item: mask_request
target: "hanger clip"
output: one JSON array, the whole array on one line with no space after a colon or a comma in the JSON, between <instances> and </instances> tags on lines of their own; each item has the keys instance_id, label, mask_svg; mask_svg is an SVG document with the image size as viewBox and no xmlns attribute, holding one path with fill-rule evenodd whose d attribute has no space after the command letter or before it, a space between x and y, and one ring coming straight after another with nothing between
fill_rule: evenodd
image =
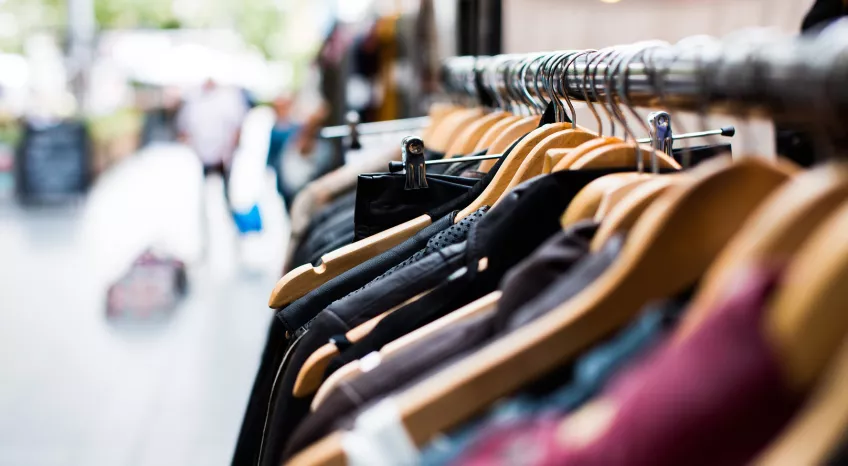
<instances>
[{"instance_id":1,"label":"hanger clip","mask_svg":"<svg viewBox=\"0 0 848 466\"><path fill-rule=\"evenodd\" d=\"M408 136L402 142L402 159L406 177L406 181L405 190L423 189L428 188L426 176L426 162L423 142L421 138L413 136Z\"/></svg>"}]
</instances>

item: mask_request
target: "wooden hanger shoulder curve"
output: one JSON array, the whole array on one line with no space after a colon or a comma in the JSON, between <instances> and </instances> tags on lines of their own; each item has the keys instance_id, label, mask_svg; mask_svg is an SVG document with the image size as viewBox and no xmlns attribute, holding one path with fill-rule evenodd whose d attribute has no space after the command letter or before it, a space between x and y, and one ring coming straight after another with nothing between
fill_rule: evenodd
<instances>
[{"instance_id":1,"label":"wooden hanger shoulder curve","mask_svg":"<svg viewBox=\"0 0 848 466\"><path fill-rule=\"evenodd\" d=\"M277 282L269 300L269 307L278 309L290 303L330 280L361 263L382 253L401 243L432 223L432 219L427 214L416 218L369 237L345 246L322 256L322 263L317 266L305 264L290 271Z\"/></svg>"},{"instance_id":2,"label":"wooden hanger shoulder curve","mask_svg":"<svg viewBox=\"0 0 848 466\"><path fill-rule=\"evenodd\" d=\"M298 373L293 390L293 395L297 397L305 397L315 392L322 384L323 376L331 360L339 354L338 349L333 343L327 343L311 354L306 360ZM345 337L352 343L358 342L367 335L387 316L404 306L419 299L430 291L417 295L397 305L385 312L361 324L346 332Z\"/></svg>"},{"instance_id":3,"label":"wooden hanger shoulder curve","mask_svg":"<svg viewBox=\"0 0 848 466\"><path fill-rule=\"evenodd\" d=\"M511 180L507 188L508 192L520 184L530 179L543 173L547 150L555 148L570 148L597 137L596 135L587 131L580 129L571 128L553 133L541 141L534 147L521 164L518 170Z\"/></svg>"},{"instance_id":4,"label":"wooden hanger shoulder curve","mask_svg":"<svg viewBox=\"0 0 848 466\"><path fill-rule=\"evenodd\" d=\"M521 119L521 117L514 115L510 115L498 121L490 128L487 131L480 139L475 147L474 146L473 152L477 152L489 148L496 138L506 130L512 124Z\"/></svg>"},{"instance_id":5,"label":"wooden hanger shoulder curve","mask_svg":"<svg viewBox=\"0 0 848 466\"><path fill-rule=\"evenodd\" d=\"M469 124L467 128L463 129L462 131L451 144L449 148L446 152L446 158L451 158L459 156L467 155L473 152L477 144L486 132L499 121L507 117L509 114L502 111L496 111L479 118Z\"/></svg>"},{"instance_id":6,"label":"wooden hanger shoulder curve","mask_svg":"<svg viewBox=\"0 0 848 466\"><path fill-rule=\"evenodd\" d=\"M573 298L537 320L512 332L395 396L403 424L413 442L420 447L436 435L459 424L491 403L574 358L583 349L625 324L649 300L674 295L698 279L714 256L761 200L772 190L786 179L785 175L760 161L742 161L732 165L726 160L707 161L699 167L699 177L670 190L651 205L631 232L619 257L603 275ZM345 461L340 437L336 435L327 438L300 453L291 465L313 465L320 461L339 465Z\"/></svg>"},{"instance_id":7,"label":"wooden hanger shoulder curve","mask_svg":"<svg viewBox=\"0 0 848 466\"><path fill-rule=\"evenodd\" d=\"M502 154L517 140L526 134L531 132L538 127L539 120L540 116L529 116L521 119L513 123L503 130L488 147L487 154ZM495 160L483 160L480 165L480 172L488 172L498 162Z\"/></svg>"},{"instance_id":8,"label":"wooden hanger shoulder curve","mask_svg":"<svg viewBox=\"0 0 848 466\"><path fill-rule=\"evenodd\" d=\"M803 244L786 270L780 287L773 298L766 320L766 337L776 352L783 371L791 387L803 391L815 381L845 335L848 328L848 295L845 291L848 280L848 242L844 241L844 234L848 226L848 202L840 206Z\"/></svg>"},{"instance_id":9,"label":"wooden hanger shoulder curve","mask_svg":"<svg viewBox=\"0 0 848 466\"><path fill-rule=\"evenodd\" d=\"M567 169L577 160L587 153L597 148L616 143L624 142L621 139L612 137L601 137L586 142L570 150L568 153L563 155L553 167L551 172L555 172Z\"/></svg>"},{"instance_id":10,"label":"wooden hanger shoulder curve","mask_svg":"<svg viewBox=\"0 0 848 466\"><path fill-rule=\"evenodd\" d=\"M568 154L575 149L552 149L547 151L545 155L545 159L543 169L543 173L547 174L552 173L553 169L561 159L568 155Z\"/></svg>"},{"instance_id":11,"label":"wooden hanger shoulder curve","mask_svg":"<svg viewBox=\"0 0 848 466\"><path fill-rule=\"evenodd\" d=\"M796 176L769 197L722 252L705 275L697 292L689 306L686 317L675 334L675 338L682 338L691 333L721 298L724 292L732 283L738 270L751 264L767 262L781 262L790 260L803 242L837 208L848 199L848 166L835 165L820 167Z\"/></svg>"},{"instance_id":12,"label":"wooden hanger shoulder curve","mask_svg":"<svg viewBox=\"0 0 848 466\"><path fill-rule=\"evenodd\" d=\"M446 152L449 148L450 144L467 125L483 115L483 108L472 108L458 112L452 113L444 118L434 130L429 134L429 142L425 140L425 144L428 149L437 152Z\"/></svg>"},{"instance_id":13,"label":"wooden hanger shoulder curve","mask_svg":"<svg viewBox=\"0 0 848 466\"><path fill-rule=\"evenodd\" d=\"M783 431L752 464L762 466L825 465L838 450L848 428L848 351L848 339L845 339L836 355L823 376L801 410Z\"/></svg>"},{"instance_id":14,"label":"wooden hanger shoulder curve","mask_svg":"<svg viewBox=\"0 0 848 466\"><path fill-rule=\"evenodd\" d=\"M571 123L552 123L535 129L522 139L509 153L489 184L477 198L457 215L455 221L457 222L470 215L483 206L492 206L503 194L523 161L536 145L550 134L571 127Z\"/></svg>"},{"instance_id":15,"label":"wooden hanger shoulder curve","mask_svg":"<svg viewBox=\"0 0 848 466\"><path fill-rule=\"evenodd\" d=\"M430 119L429 123L422 131L421 136L424 141L428 140L433 131L443 119L452 113L460 110L463 108L453 104L447 103L438 103L438 102L431 105L428 111L428 115Z\"/></svg>"},{"instance_id":16,"label":"wooden hanger shoulder curve","mask_svg":"<svg viewBox=\"0 0 848 466\"><path fill-rule=\"evenodd\" d=\"M609 215L612 210L627 197L630 193L643 184L651 180L656 178L656 175L650 174L642 174L642 175L628 182L621 186L615 187L604 192L595 214L595 221L600 222Z\"/></svg>"},{"instance_id":17,"label":"wooden hanger shoulder curve","mask_svg":"<svg viewBox=\"0 0 848 466\"><path fill-rule=\"evenodd\" d=\"M644 175L636 172L625 172L623 173L615 173L599 177L589 183L582 189L577 194L568 206L562 216L561 221L563 229L579 221L584 220L593 219L602 200L605 193L610 190L623 186Z\"/></svg>"},{"instance_id":18,"label":"wooden hanger shoulder curve","mask_svg":"<svg viewBox=\"0 0 848 466\"><path fill-rule=\"evenodd\" d=\"M632 144L626 143L617 143L603 146L584 154L569 167L570 170L575 170L595 168L636 167L637 159L636 151L638 150L646 167L650 166L652 154L655 154L660 168L671 169L682 169L679 164L665 153L641 146L636 147Z\"/></svg>"},{"instance_id":19,"label":"wooden hanger shoulder curve","mask_svg":"<svg viewBox=\"0 0 848 466\"><path fill-rule=\"evenodd\" d=\"M633 227L641 216L653 202L676 184L683 182L683 178L676 178L672 175L657 177L640 185L635 189L614 209L604 218L590 245L590 250L599 251L607 241L617 233L626 232Z\"/></svg>"},{"instance_id":20,"label":"wooden hanger shoulder curve","mask_svg":"<svg viewBox=\"0 0 848 466\"><path fill-rule=\"evenodd\" d=\"M406 349L427 339L466 319L494 311L502 292L495 291L408 334L388 344L379 352L383 360L391 357ZM344 381L350 380L362 373L361 368L358 361L354 361L335 372L320 388L313 403L313 411L329 393L333 391L338 385Z\"/></svg>"}]
</instances>

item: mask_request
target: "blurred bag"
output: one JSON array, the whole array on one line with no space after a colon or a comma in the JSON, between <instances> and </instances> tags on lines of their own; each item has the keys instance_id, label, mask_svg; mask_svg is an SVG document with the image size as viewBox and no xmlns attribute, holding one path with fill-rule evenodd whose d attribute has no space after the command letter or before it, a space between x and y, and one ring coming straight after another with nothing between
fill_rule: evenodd
<instances>
[{"instance_id":1,"label":"blurred bag","mask_svg":"<svg viewBox=\"0 0 848 466\"><path fill-rule=\"evenodd\" d=\"M107 290L107 319L114 320L143 321L160 320L171 313L185 294L187 289L187 277L185 263L170 257L157 255L149 249L134 261L127 273Z\"/></svg>"}]
</instances>

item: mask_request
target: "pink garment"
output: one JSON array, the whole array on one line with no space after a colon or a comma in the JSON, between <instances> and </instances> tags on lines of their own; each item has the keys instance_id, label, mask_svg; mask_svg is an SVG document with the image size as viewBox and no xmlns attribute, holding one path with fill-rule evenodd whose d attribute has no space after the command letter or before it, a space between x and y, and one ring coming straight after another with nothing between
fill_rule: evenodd
<instances>
[{"instance_id":1,"label":"pink garment","mask_svg":"<svg viewBox=\"0 0 848 466\"><path fill-rule=\"evenodd\" d=\"M608 387L603 396L564 419L538 418L505 427L478 441L458 458L456 465L505 465L652 466L743 465L754 457L790 418L799 401L785 385L774 355L761 331L765 302L776 281L776 274L763 270L752 270L723 304L712 310L708 318L685 340L678 342L668 340L639 365L624 372Z\"/></svg>"}]
</instances>

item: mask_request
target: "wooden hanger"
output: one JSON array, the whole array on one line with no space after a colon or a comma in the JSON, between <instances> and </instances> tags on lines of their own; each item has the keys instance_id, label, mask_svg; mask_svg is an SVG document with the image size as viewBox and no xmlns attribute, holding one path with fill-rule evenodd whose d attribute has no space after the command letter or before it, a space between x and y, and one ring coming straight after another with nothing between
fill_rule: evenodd
<instances>
[{"instance_id":1,"label":"wooden hanger","mask_svg":"<svg viewBox=\"0 0 848 466\"><path fill-rule=\"evenodd\" d=\"M421 134L422 140L427 141L432 133L433 129L447 116L452 113L462 110L463 108L451 103L445 103L437 102L429 106L428 115L430 119L430 123L424 128Z\"/></svg>"},{"instance_id":2,"label":"wooden hanger","mask_svg":"<svg viewBox=\"0 0 848 466\"><path fill-rule=\"evenodd\" d=\"M473 152L481 151L484 149L488 149L498 136L504 132L510 125L521 119L521 117L514 115L510 115L496 122L481 138L476 146L474 147Z\"/></svg>"},{"instance_id":3,"label":"wooden hanger","mask_svg":"<svg viewBox=\"0 0 848 466\"><path fill-rule=\"evenodd\" d=\"M484 206L492 206L504 193L524 160L538 143L551 134L571 127L571 123L551 123L533 130L516 145L509 154L489 184L480 195L468 206L457 214L455 222L457 222Z\"/></svg>"},{"instance_id":4,"label":"wooden hanger","mask_svg":"<svg viewBox=\"0 0 848 466\"><path fill-rule=\"evenodd\" d=\"M503 292L495 291L418 329L388 344L379 351L383 361L398 353L423 341L466 319L495 311L497 303ZM339 384L345 381L351 380L364 372L358 360L344 366L330 376L318 390L312 404L312 408L314 412L327 396L334 391Z\"/></svg>"},{"instance_id":5,"label":"wooden hanger","mask_svg":"<svg viewBox=\"0 0 848 466\"><path fill-rule=\"evenodd\" d=\"M590 245L590 251L598 252L608 240L617 233L629 231L636 223L641 216L655 200L659 198L676 184L683 182L684 178L671 175L660 176L640 185L604 218Z\"/></svg>"},{"instance_id":6,"label":"wooden hanger","mask_svg":"<svg viewBox=\"0 0 848 466\"><path fill-rule=\"evenodd\" d=\"M848 243L845 239L845 233L848 229L848 204L842 204L803 244L786 270L780 287L773 297L765 323L766 337L774 349L789 386L802 393L814 383L845 336L848 329L848 295L845 291L848 280Z\"/></svg>"},{"instance_id":7,"label":"wooden hanger","mask_svg":"<svg viewBox=\"0 0 848 466\"><path fill-rule=\"evenodd\" d=\"M580 159L584 155L598 148L615 143L624 142L620 138L610 137L600 137L584 143L574 148L567 153L560 157L560 159L554 166L550 172L555 172L567 169L576 161ZM558 153L556 149L548 151L552 157L556 157Z\"/></svg>"},{"instance_id":8,"label":"wooden hanger","mask_svg":"<svg viewBox=\"0 0 848 466\"><path fill-rule=\"evenodd\" d=\"M509 394L553 369L573 359L580 351L624 325L650 300L674 295L697 280L713 258L762 199L786 179L786 174L760 160L744 160L734 164L722 159L703 163L692 174L698 178L671 189L659 199L643 214L630 234L621 255L601 277L573 298L537 320L499 339L394 397L403 424L415 445L423 445L437 434L457 425L499 398ZM308 448L290 461L292 466L323 464L339 465L346 463L340 435L335 434Z\"/></svg>"},{"instance_id":9,"label":"wooden hanger","mask_svg":"<svg viewBox=\"0 0 848 466\"><path fill-rule=\"evenodd\" d=\"M530 179L543 173L544 166L547 150L555 148L571 148L589 140L595 139L598 135L579 128L572 128L564 130L558 131L548 136L533 147L529 154L527 155L510 181L506 191L510 191L522 183Z\"/></svg>"},{"instance_id":10,"label":"wooden hanger","mask_svg":"<svg viewBox=\"0 0 848 466\"><path fill-rule=\"evenodd\" d=\"M279 309L301 297L335 277L360 264L398 245L432 223L432 219L427 215L423 215L384 231L363 239L330 252L321 257L321 265L315 266L306 263L290 271L277 282L269 300L269 307Z\"/></svg>"},{"instance_id":11,"label":"wooden hanger","mask_svg":"<svg viewBox=\"0 0 848 466\"><path fill-rule=\"evenodd\" d=\"M446 153L446 158L451 158L470 154L487 131L499 121L509 116L508 113L501 111L494 111L472 122L465 128L461 132L451 144Z\"/></svg>"},{"instance_id":12,"label":"wooden hanger","mask_svg":"<svg viewBox=\"0 0 848 466\"><path fill-rule=\"evenodd\" d=\"M489 146L486 154L502 154L517 140L537 128L539 124L540 116L536 115L521 119L513 123L504 130ZM491 160L482 160L479 170L482 172L488 172L497 163L497 159Z\"/></svg>"},{"instance_id":13,"label":"wooden hanger","mask_svg":"<svg viewBox=\"0 0 848 466\"><path fill-rule=\"evenodd\" d=\"M814 169L797 175L769 197L722 252L705 275L697 292L689 306L686 317L675 334L675 338L683 338L698 326L721 299L726 289L731 286L739 270L752 264L783 262L789 261L801 245L848 197L848 165L831 165Z\"/></svg>"},{"instance_id":14,"label":"wooden hanger","mask_svg":"<svg viewBox=\"0 0 848 466\"><path fill-rule=\"evenodd\" d=\"M278 280L269 299L269 307L278 309L300 298L312 290L361 263L378 255L401 243L432 223L432 219L425 214L377 234L330 252L321 257L321 264L317 266L305 264L291 270ZM473 115L479 116L481 109L458 108L446 112L437 120L433 120L425 132L430 131L434 135L443 131L447 127L453 127L455 120L469 118ZM439 147L427 146L432 150L439 151Z\"/></svg>"},{"instance_id":15,"label":"wooden hanger","mask_svg":"<svg viewBox=\"0 0 848 466\"><path fill-rule=\"evenodd\" d=\"M631 166L635 167L637 162L636 149L632 143L616 143L599 147L583 155L569 166L570 170L622 167ZM645 167L650 167L652 153L655 154L661 169L681 169L681 167L675 160L664 153L639 145L638 150L641 155Z\"/></svg>"},{"instance_id":16,"label":"wooden hanger","mask_svg":"<svg viewBox=\"0 0 848 466\"><path fill-rule=\"evenodd\" d=\"M449 114L435 127L429 137L429 141L425 140L425 144L427 148L435 152L446 152L449 148L450 144L454 141L461 131L466 128L469 124L483 115L483 108L472 108Z\"/></svg>"},{"instance_id":17,"label":"wooden hanger","mask_svg":"<svg viewBox=\"0 0 848 466\"><path fill-rule=\"evenodd\" d=\"M327 343L311 354L304 363L299 372L293 388L293 396L298 397L305 397L315 392L321 384L325 370L333 358L339 355L338 347L331 343ZM404 306L417 300L429 292L427 291L409 299L385 312L361 324L346 332L345 337L352 343L358 342L372 331L382 319Z\"/></svg>"},{"instance_id":18,"label":"wooden hanger","mask_svg":"<svg viewBox=\"0 0 848 466\"><path fill-rule=\"evenodd\" d=\"M621 186L615 187L604 192L601 199L594 217L596 222L600 222L609 215L612 210L620 203L632 192L641 185L655 178L655 175L645 173L626 183Z\"/></svg>"},{"instance_id":19,"label":"wooden hanger","mask_svg":"<svg viewBox=\"0 0 848 466\"><path fill-rule=\"evenodd\" d=\"M848 339L844 339L838 352L802 409L784 430L752 464L759 466L776 466L825 465L841 446L848 428Z\"/></svg>"},{"instance_id":20,"label":"wooden hanger","mask_svg":"<svg viewBox=\"0 0 848 466\"><path fill-rule=\"evenodd\" d=\"M553 149L547 151L544 162L543 171L544 174L548 174L552 172L554 167L559 161L575 149Z\"/></svg>"},{"instance_id":21,"label":"wooden hanger","mask_svg":"<svg viewBox=\"0 0 848 466\"><path fill-rule=\"evenodd\" d=\"M644 176L643 174L636 172L626 172L624 173L616 173L600 177L592 181L580 190L565 210L561 219L561 223L564 228L580 221L594 218L598 208L603 198L604 194L608 191L625 185Z\"/></svg>"}]
</instances>

